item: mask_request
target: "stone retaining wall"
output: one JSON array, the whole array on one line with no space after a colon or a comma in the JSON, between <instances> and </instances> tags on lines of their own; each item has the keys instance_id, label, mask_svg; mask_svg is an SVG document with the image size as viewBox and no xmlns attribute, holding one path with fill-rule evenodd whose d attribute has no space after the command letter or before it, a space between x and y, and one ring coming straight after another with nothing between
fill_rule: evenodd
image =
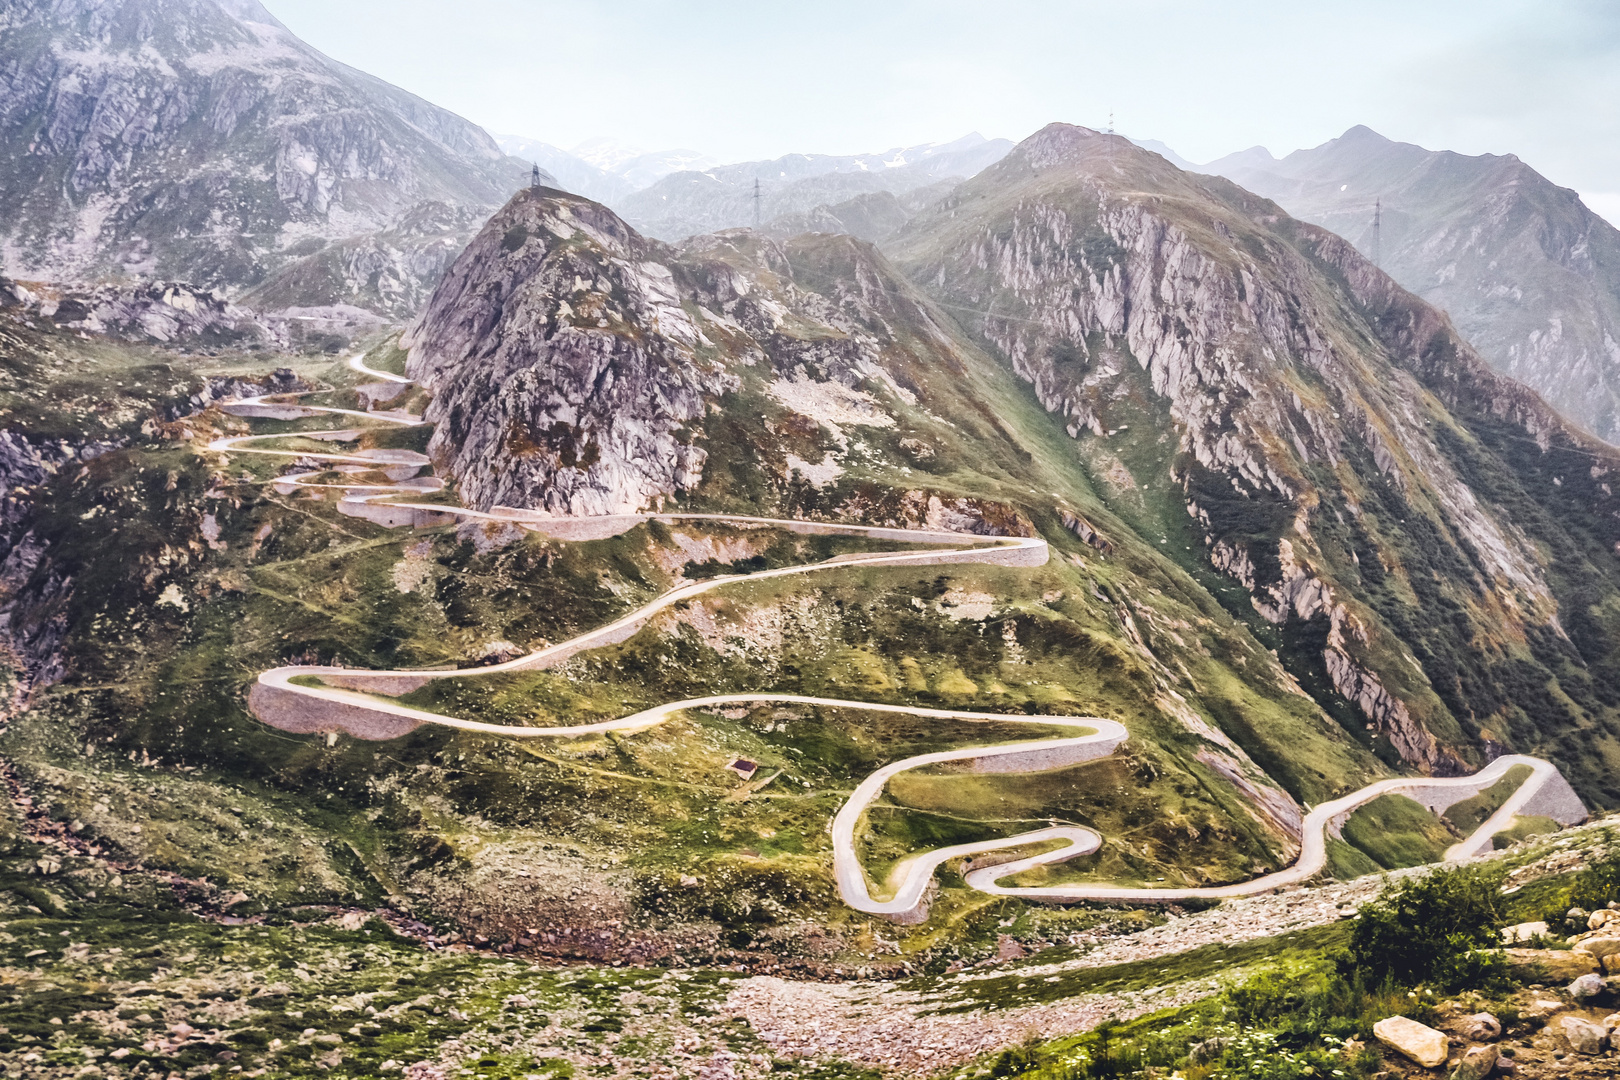
<instances>
[{"instance_id":1,"label":"stone retaining wall","mask_svg":"<svg viewBox=\"0 0 1620 1080\"><path fill-rule=\"evenodd\" d=\"M1533 795L1519 811L1519 816L1546 816L1566 826L1585 821L1588 813L1581 799L1560 772L1548 778L1540 790Z\"/></svg>"},{"instance_id":2,"label":"stone retaining wall","mask_svg":"<svg viewBox=\"0 0 1620 1080\"><path fill-rule=\"evenodd\" d=\"M974 758L966 762L969 770L976 773L993 774L1032 773L1058 769L1106 757L1112 754L1123 740L1109 741L1084 741L1077 735L1075 742L1025 751Z\"/></svg>"},{"instance_id":3,"label":"stone retaining wall","mask_svg":"<svg viewBox=\"0 0 1620 1080\"><path fill-rule=\"evenodd\" d=\"M255 683L248 697L248 709L264 723L281 730L297 734L343 732L360 739L379 741L398 738L420 726L418 721L344 703L316 698L283 688Z\"/></svg>"}]
</instances>

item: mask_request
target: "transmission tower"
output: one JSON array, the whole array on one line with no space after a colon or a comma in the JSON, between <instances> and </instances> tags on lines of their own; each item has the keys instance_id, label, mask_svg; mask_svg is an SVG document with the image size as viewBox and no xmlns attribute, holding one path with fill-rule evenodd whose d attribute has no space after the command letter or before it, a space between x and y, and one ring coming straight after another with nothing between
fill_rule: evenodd
<instances>
[{"instance_id":1,"label":"transmission tower","mask_svg":"<svg viewBox=\"0 0 1620 1080\"><path fill-rule=\"evenodd\" d=\"M1375 198L1375 210L1372 227L1371 258L1375 266L1381 268L1381 198Z\"/></svg>"},{"instance_id":2,"label":"transmission tower","mask_svg":"<svg viewBox=\"0 0 1620 1080\"><path fill-rule=\"evenodd\" d=\"M760 184L760 180L756 178L752 197L753 201L753 209L754 229L757 230L761 227L761 203L762 197Z\"/></svg>"}]
</instances>

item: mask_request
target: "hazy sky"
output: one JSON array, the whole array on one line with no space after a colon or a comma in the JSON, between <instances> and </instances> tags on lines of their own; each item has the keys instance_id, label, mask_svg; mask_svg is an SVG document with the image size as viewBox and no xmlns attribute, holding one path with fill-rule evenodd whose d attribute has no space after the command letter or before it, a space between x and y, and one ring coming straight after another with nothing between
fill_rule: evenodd
<instances>
[{"instance_id":1,"label":"hazy sky","mask_svg":"<svg viewBox=\"0 0 1620 1080\"><path fill-rule=\"evenodd\" d=\"M1019 139L1054 119L1103 127L1112 109L1121 133L1162 140L1195 162L1260 143L1277 153L1318 144L1361 122L1393 138L1470 153L1515 152L1549 177L1583 192L1612 218L1620 217L1620 4L1610 0L1230 0L1220 3L1185 0L826 0L779 3L763 0L263 0L292 30L329 55L407 88L495 131L531 136L566 148L599 135L651 149L687 147L727 160L766 158L790 152L857 152L953 138L972 130Z\"/></svg>"}]
</instances>

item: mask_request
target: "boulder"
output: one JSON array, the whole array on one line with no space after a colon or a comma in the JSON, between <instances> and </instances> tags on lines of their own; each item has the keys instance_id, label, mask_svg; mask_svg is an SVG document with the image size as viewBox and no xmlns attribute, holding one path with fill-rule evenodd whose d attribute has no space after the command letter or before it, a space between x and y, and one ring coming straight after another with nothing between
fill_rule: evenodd
<instances>
[{"instance_id":1,"label":"boulder","mask_svg":"<svg viewBox=\"0 0 1620 1080\"><path fill-rule=\"evenodd\" d=\"M1450 1075L1450 1080L1484 1080L1498 1064L1499 1050L1495 1045L1472 1046L1466 1051Z\"/></svg>"},{"instance_id":2,"label":"boulder","mask_svg":"<svg viewBox=\"0 0 1620 1080\"><path fill-rule=\"evenodd\" d=\"M1548 923L1542 921L1537 921L1517 924L1504 928L1501 933L1505 942L1509 944L1515 944L1528 941L1535 937L1548 935L1549 931Z\"/></svg>"},{"instance_id":3,"label":"boulder","mask_svg":"<svg viewBox=\"0 0 1620 1080\"><path fill-rule=\"evenodd\" d=\"M1379 1041L1426 1068L1434 1068L1445 1063L1448 1056L1448 1040L1444 1033L1404 1016L1394 1016L1379 1021L1374 1025L1373 1034Z\"/></svg>"},{"instance_id":4,"label":"boulder","mask_svg":"<svg viewBox=\"0 0 1620 1080\"><path fill-rule=\"evenodd\" d=\"M1605 1017L1601 1022L1602 1026L1608 1031L1612 1033L1615 1029L1620 1028L1620 1012L1616 1012Z\"/></svg>"},{"instance_id":5,"label":"boulder","mask_svg":"<svg viewBox=\"0 0 1620 1080\"><path fill-rule=\"evenodd\" d=\"M1505 950L1513 976L1523 981L1561 982L1587 974L1597 974L1602 970L1599 962L1590 954L1565 950L1509 948Z\"/></svg>"},{"instance_id":6,"label":"boulder","mask_svg":"<svg viewBox=\"0 0 1620 1080\"><path fill-rule=\"evenodd\" d=\"M1591 930L1600 930L1612 924L1620 924L1620 913L1610 909L1601 909L1591 913L1587 920L1587 927Z\"/></svg>"},{"instance_id":7,"label":"boulder","mask_svg":"<svg viewBox=\"0 0 1620 1080\"><path fill-rule=\"evenodd\" d=\"M1601 1053L1607 1041L1607 1031L1601 1026L1575 1016L1564 1016L1558 1022L1559 1031L1568 1043L1572 1051L1585 1055L1595 1055Z\"/></svg>"},{"instance_id":8,"label":"boulder","mask_svg":"<svg viewBox=\"0 0 1620 1080\"><path fill-rule=\"evenodd\" d=\"M1620 952L1620 937L1611 936L1607 934L1600 934L1593 936L1587 936L1577 939L1572 946L1572 949L1585 952L1601 960L1605 957Z\"/></svg>"},{"instance_id":9,"label":"boulder","mask_svg":"<svg viewBox=\"0 0 1620 1080\"><path fill-rule=\"evenodd\" d=\"M1500 1037L1502 1029L1499 1019L1489 1013L1484 1012L1464 1017L1462 1021L1464 1039L1477 1043L1493 1041Z\"/></svg>"},{"instance_id":10,"label":"boulder","mask_svg":"<svg viewBox=\"0 0 1620 1080\"><path fill-rule=\"evenodd\" d=\"M1567 989L1569 994L1578 1001L1582 1001L1596 997L1607 991L1608 987L1606 981L1600 976L1596 974L1584 974L1574 980Z\"/></svg>"},{"instance_id":11,"label":"boulder","mask_svg":"<svg viewBox=\"0 0 1620 1080\"><path fill-rule=\"evenodd\" d=\"M1605 955L1600 961L1606 974L1611 975L1620 975L1620 952Z\"/></svg>"}]
</instances>

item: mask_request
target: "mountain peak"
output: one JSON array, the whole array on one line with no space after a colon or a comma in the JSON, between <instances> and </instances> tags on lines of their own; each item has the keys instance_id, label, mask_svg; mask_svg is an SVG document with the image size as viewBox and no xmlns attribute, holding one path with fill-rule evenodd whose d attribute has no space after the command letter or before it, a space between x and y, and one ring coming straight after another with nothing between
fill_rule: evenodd
<instances>
[{"instance_id":1,"label":"mountain peak","mask_svg":"<svg viewBox=\"0 0 1620 1080\"><path fill-rule=\"evenodd\" d=\"M1338 138L1337 142L1365 142L1389 143L1394 142L1365 125L1357 124L1348 129Z\"/></svg>"},{"instance_id":2,"label":"mountain peak","mask_svg":"<svg viewBox=\"0 0 1620 1080\"><path fill-rule=\"evenodd\" d=\"M1067 162L1076 162L1091 158L1108 149L1128 148L1133 154L1142 152L1124 136L1109 135L1087 127L1054 121L1021 142L1008 157L1022 160L1033 168L1043 168Z\"/></svg>"}]
</instances>

